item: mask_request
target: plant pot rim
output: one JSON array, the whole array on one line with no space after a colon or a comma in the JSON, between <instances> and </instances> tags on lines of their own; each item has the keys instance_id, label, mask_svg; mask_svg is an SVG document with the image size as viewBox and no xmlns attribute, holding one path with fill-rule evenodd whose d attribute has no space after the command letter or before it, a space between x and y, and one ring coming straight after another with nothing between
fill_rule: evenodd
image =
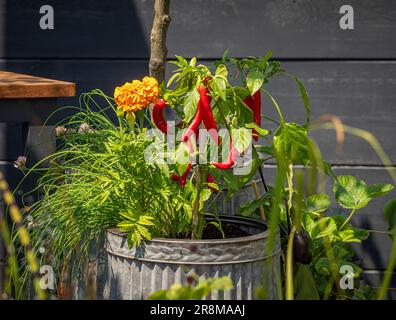
<instances>
[{"instance_id":1,"label":"plant pot rim","mask_svg":"<svg viewBox=\"0 0 396 320\"><path fill-rule=\"evenodd\" d=\"M204 240L155 238L151 240L143 240L141 246L129 248L127 244L126 234L119 231L117 228L109 229L106 236L106 251L113 256L129 259L149 262L169 264L204 265L225 265L246 263L262 261L270 257L278 255L281 249L276 238L274 248L269 248L266 244L270 236L270 232L266 222L256 219L226 215L218 215L222 222L226 222L242 225L256 233L251 235L242 237L223 239L202 239ZM216 218L207 217L208 221Z\"/></svg>"},{"instance_id":2,"label":"plant pot rim","mask_svg":"<svg viewBox=\"0 0 396 320\"><path fill-rule=\"evenodd\" d=\"M245 236L232 238L220 239L184 239L164 238L160 237L149 240L145 240L142 242L161 243L173 243L196 244L228 244L246 242L255 241L269 237L269 230L265 221L253 218L249 218L240 216L222 215L218 215L218 217L222 222L226 222L238 224L244 224L244 225L263 229L263 231L252 235ZM110 228L106 230L108 233L123 237L126 237L126 233L121 231L117 228ZM206 217L207 220L217 220L216 218Z\"/></svg>"}]
</instances>

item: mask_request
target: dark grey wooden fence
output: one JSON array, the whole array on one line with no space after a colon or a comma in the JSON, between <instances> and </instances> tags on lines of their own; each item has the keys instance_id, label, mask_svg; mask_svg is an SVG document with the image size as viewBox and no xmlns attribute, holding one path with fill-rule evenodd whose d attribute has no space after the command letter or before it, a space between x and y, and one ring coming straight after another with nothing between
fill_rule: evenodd
<instances>
[{"instance_id":1,"label":"dark grey wooden fence","mask_svg":"<svg viewBox=\"0 0 396 320\"><path fill-rule=\"evenodd\" d=\"M169 58L176 54L188 57L196 56L203 61L213 60L221 56L227 48L232 56L262 55L272 48L275 58L282 60L285 68L302 79L310 93L313 117L328 113L337 115L347 124L372 131L396 165L396 151L394 144L396 133L396 2L388 0L351 0L347 2L341 0L172 0L171 9L172 20L168 36ZM33 1L13 0L0 0L0 69L76 82L80 93L98 87L111 95L115 86L148 73L149 33L151 27L153 0L37 0ZM339 174L354 174L370 183L390 181L382 163L367 143L351 136L347 136L343 153L335 154L335 132L327 131L314 134L327 159ZM367 280L377 283L386 266L391 244L387 234L373 233L365 245L357 245L356 249L366 271ZM289 78L278 78L270 83L269 87L290 120L296 121L303 120L302 106L298 99L299 93ZM387 228L382 211L384 199L374 202L354 218L353 223L370 229L383 230ZM55 29L43 31L39 26L39 8L47 3L55 9ZM354 30L341 30L339 8L345 4L352 5L355 17ZM34 148L32 156L38 158L53 148L41 138L45 145ZM38 142L37 129L31 131L31 146ZM274 113L269 102L264 107L263 112ZM63 104L76 104L76 100L68 99ZM267 175L272 175L274 168L266 168Z\"/></svg>"}]
</instances>

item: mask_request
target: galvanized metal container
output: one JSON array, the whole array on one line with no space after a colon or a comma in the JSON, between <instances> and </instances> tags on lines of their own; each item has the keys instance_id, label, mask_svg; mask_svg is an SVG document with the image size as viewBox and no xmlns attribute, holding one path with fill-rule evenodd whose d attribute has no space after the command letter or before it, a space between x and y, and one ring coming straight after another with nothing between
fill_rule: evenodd
<instances>
[{"instance_id":1,"label":"galvanized metal container","mask_svg":"<svg viewBox=\"0 0 396 320\"><path fill-rule=\"evenodd\" d=\"M145 242L142 247L129 249L126 240L126 236L115 229L108 230L105 249L107 254L104 273L105 279L103 295L103 299L147 299L150 294L161 289L166 289L175 283L187 284L187 275L194 273L201 277L218 277L226 275L230 277L234 285L234 289L224 293L213 292L208 299L254 299L256 287L266 284L268 299L276 299L278 295L278 282L280 278L280 248L278 236L273 252L269 252L267 247L269 234L266 224L259 220L230 216L221 216L220 218L223 224L237 225L241 229L247 232L249 236L236 238L209 240L195 240L155 239Z\"/></svg>"}]
</instances>

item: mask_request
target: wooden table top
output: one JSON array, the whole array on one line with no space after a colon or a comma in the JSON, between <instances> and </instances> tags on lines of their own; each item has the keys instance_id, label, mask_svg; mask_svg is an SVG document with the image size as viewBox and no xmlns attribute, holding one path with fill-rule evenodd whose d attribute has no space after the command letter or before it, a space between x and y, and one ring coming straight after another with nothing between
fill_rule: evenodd
<instances>
[{"instance_id":1,"label":"wooden table top","mask_svg":"<svg viewBox=\"0 0 396 320\"><path fill-rule=\"evenodd\" d=\"M69 97L75 96L76 92L76 88L75 83L61 81L43 78L27 75L4 71L0 71L0 99L11 98L46 98Z\"/></svg>"}]
</instances>

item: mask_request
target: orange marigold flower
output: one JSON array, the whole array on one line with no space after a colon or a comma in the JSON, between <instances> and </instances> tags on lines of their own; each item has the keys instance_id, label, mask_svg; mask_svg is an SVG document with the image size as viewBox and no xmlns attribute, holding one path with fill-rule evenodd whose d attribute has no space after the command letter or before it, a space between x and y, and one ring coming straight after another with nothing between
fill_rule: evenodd
<instances>
[{"instance_id":1,"label":"orange marigold flower","mask_svg":"<svg viewBox=\"0 0 396 320\"><path fill-rule=\"evenodd\" d=\"M115 88L114 96L116 104L120 107L126 112L134 112L148 107L153 102L157 101L160 93L160 89L158 83L156 79L151 77L144 77L142 81L136 80L131 81L133 82L126 82L123 86Z\"/></svg>"}]
</instances>

